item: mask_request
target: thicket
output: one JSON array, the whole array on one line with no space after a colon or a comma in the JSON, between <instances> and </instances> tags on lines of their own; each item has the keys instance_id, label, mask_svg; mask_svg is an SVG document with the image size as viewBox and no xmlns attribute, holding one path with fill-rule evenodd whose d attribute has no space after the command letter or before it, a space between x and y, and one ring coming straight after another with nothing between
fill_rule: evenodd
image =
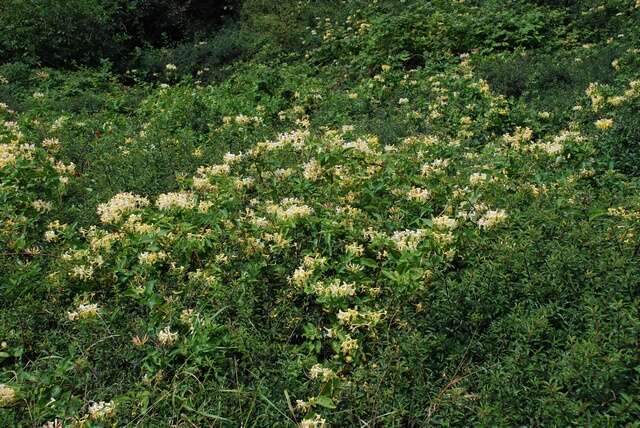
<instances>
[{"instance_id":1,"label":"thicket","mask_svg":"<svg viewBox=\"0 0 640 428\"><path fill-rule=\"evenodd\" d=\"M194 2L128 2L132 12L124 17L120 2L44 2L29 15L28 3L11 0L15 7L0 16L14 26L0 41L7 62L0 66L0 426L398 426L637 426L640 419L640 287L640 59L640 4L635 1L292 1L248 0L233 5L232 15L221 21L219 8L206 17ZM72 41L88 30L93 51L77 49ZM142 25L149 16L162 16L157 27ZM127 21L126 32L111 31ZM77 19L58 20L63 12Z\"/></svg>"},{"instance_id":2,"label":"thicket","mask_svg":"<svg viewBox=\"0 0 640 428\"><path fill-rule=\"evenodd\" d=\"M0 3L0 62L14 62L18 61L50 67L91 66L100 65L101 61L109 60L117 64L126 64L137 48L148 48L168 46L185 40L194 39L198 34L211 33L234 15L239 3L234 0L216 1L192 0L45 0L41 1L19 0L7 0Z\"/></svg>"}]
</instances>

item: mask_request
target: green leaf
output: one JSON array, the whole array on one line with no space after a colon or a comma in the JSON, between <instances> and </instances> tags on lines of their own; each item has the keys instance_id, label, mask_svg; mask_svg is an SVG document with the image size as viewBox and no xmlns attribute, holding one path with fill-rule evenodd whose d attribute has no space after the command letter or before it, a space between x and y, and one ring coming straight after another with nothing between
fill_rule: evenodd
<instances>
[{"instance_id":1,"label":"green leaf","mask_svg":"<svg viewBox=\"0 0 640 428\"><path fill-rule=\"evenodd\" d=\"M379 266L378 265L377 261L369 258L360 258L359 261L360 264L371 268L376 268Z\"/></svg>"},{"instance_id":2,"label":"green leaf","mask_svg":"<svg viewBox=\"0 0 640 428\"><path fill-rule=\"evenodd\" d=\"M337 407L336 406L331 398L326 396L318 396L315 400L315 404L328 409L334 409Z\"/></svg>"}]
</instances>

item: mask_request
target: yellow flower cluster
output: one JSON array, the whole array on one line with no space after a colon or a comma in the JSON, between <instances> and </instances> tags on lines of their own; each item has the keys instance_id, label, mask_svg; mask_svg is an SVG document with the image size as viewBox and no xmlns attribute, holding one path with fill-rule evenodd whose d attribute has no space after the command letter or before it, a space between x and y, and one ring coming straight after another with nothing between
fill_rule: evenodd
<instances>
[{"instance_id":1,"label":"yellow flower cluster","mask_svg":"<svg viewBox=\"0 0 640 428\"><path fill-rule=\"evenodd\" d=\"M323 173L323 169L319 163L316 159L313 159L303 165L303 174L304 178L310 181L317 181L321 177Z\"/></svg>"},{"instance_id":2,"label":"yellow flower cluster","mask_svg":"<svg viewBox=\"0 0 640 428\"><path fill-rule=\"evenodd\" d=\"M485 212L483 216L477 222L478 226L482 229L488 229L494 227L505 220L507 216L505 210L490 210Z\"/></svg>"},{"instance_id":3,"label":"yellow flower cluster","mask_svg":"<svg viewBox=\"0 0 640 428\"><path fill-rule=\"evenodd\" d=\"M421 168L421 172L422 176L427 177L436 174L443 173L445 169L449 166L451 160L447 159L436 159L431 162L424 164Z\"/></svg>"},{"instance_id":4,"label":"yellow flower cluster","mask_svg":"<svg viewBox=\"0 0 640 428\"><path fill-rule=\"evenodd\" d=\"M80 320L82 319L93 318L99 314L99 308L97 304L80 304L75 310L67 313L67 318L72 321Z\"/></svg>"},{"instance_id":5,"label":"yellow flower cluster","mask_svg":"<svg viewBox=\"0 0 640 428\"><path fill-rule=\"evenodd\" d=\"M484 173L474 173L470 175L469 179L469 183L473 186L478 186L485 182L487 179L487 175Z\"/></svg>"},{"instance_id":6,"label":"yellow flower cluster","mask_svg":"<svg viewBox=\"0 0 640 428\"><path fill-rule=\"evenodd\" d=\"M601 89L599 83L590 83L588 87L585 91L586 95L590 98L592 106L592 110L595 112L599 111L603 107L605 100L604 96L601 93Z\"/></svg>"},{"instance_id":7,"label":"yellow flower cluster","mask_svg":"<svg viewBox=\"0 0 640 428\"><path fill-rule=\"evenodd\" d=\"M296 150L301 150L305 144L310 135L309 130L304 129L302 130L296 130L286 133L279 134L275 140L258 143L248 152L252 157L257 157L261 154L291 146Z\"/></svg>"},{"instance_id":8,"label":"yellow flower cluster","mask_svg":"<svg viewBox=\"0 0 640 428\"><path fill-rule=\"evenodd\" d=\"M618 217L629 220L640 220L640 211L630 211L622 207L608 208L608 214L615 217Z\"/></svg>"},{"instance_id":9,"label":"yellow flower cluster","mask_svg":"<svg viewBox=\"0 0 640 428\"><path fill-rule=\"evenodd\" d=\"M156 206L161 210L176 209L191 209L196 206L195 195L190 192L173 192L159 195L156 202Z\"/></svg>"},{"instance_id":10,"label":"yellow flower cluster","mask_svg":"<svg viewBox=\"0 0 640 428\"><path fill-rule=\"evenodd\" d=\"M335 378L336 376L335 372L331 368L326 368L319 364L316 364L310 368L309 375L310 379L320 379L324 382L327 382Z\"/></svg>"},{"instance_id":11,"label":"yellow flower cluster","mask_svg":"<svg viewBox=\"0 0 640 428\"><path fill-rule=\"evenodd\" d=\"M607 118L603 118L598 120L595 122L596 129L597 128L602 131L606 131L612 128L614 123L613 119Z\"/></svg>"},{"instance_id":12,"label":"yellow flower cluster","mask_svg":"<svg viewBox=\"0 0 640 428\"><path fill-rule=\"evenodd\" d=\"M12 388L5 384L0 384L0 407L8 406L16 401L17 397L16 391Z\"/></svg>"},{"instance_id":13,"label":"yellow flower cluster","mask_svg":"<svg viewBox=\"0 0 640 428\"><path fill-rule=\"evenodd\" d=\"M356 293L355 283L348 283L340 280L340 279L336 279L327 284L323 282L318 282L313 285L314 292L319 296L332 297L336 298L354 296Z\"/></svg>"},{"instance_id":14,"label":"yellow flower cluster","mask_svg":"<svg viewBox=\"0 0 640 428\"><path fill-rule=\"evenodd\" d=\"M533 137L533 130L527 127L523 128L517 126L513 134L505 134L502 139L509 145L517 149L524 143L531 141Z\"/></svg>"},{"instance_id":15,"label":"yellow flower cluster","mask_svg":"<svg viewBox=\"0 0 640 428\"><path fill-rule=\"evenodd\" d=\"M167 258L167 254L163 251L159 251L155 252L143 252L138 255L138 259L141 265L152 265Z\"/></svg>"},{"instance_id":16,"label":"yellow flower cluster","mask_svg":"<svg viewBox=\"0 0 640 428\"><path fill-rule=\"evenodd\" d=\"M104 250L109 251L114 243L122 239L124 236L123 234L118 232L110 233L101 233L94 229L89 232L88 236L89 240L89 244L92 250L96 251L101 249Z\"/></svg>"},{"instance_id":17,"label":"yellow flower cluster","mask_svg":"<svg viewBox=\"0 0 640 428\"><path fill-rule=\"evenodd\" d=\"M177 342L178 338L178 333L171 331L169 326L167 326L158 332L157 337L159 345L163 347L169 347L173 345Z\"/></svg>"},{"instance_id":18,"label":"yellow flower cluster","mask_svg":"<svg viewBox=\"0 0 640 428\"><path fill-rule=\"evenodd\" d=\"M456 219L445 215L443 215L436 217L432 218L432 224L435 229L444 230L452 230L458 227L458 223Z\"/></svg>"},{"instance_id":19,"label":"yellow flower cluster","mask_svg":"<svg viewBox=\"0 0 640 428\"><path fill-rule=\"evenodd\" d=\"M313 212L312 208L304 204L298 198L285 198L279 203L281 204L268 203L265 208L266 212L283 221L288 220L297 219L311 215Z\"/></svg>"},{"instance_id":20,"label":"yellow flower cluster","mask_svg":"<svg viewBox=\"0 0 640 428\"><path fill-rule=\"evenodd\" d=\"M107 402L101 401L91 403L88 409L88 417L92 420L100 421L109 418L113 416L115 412L115 405L113 401Z\"/></svg>"},{"instance_id":21,"label":"yellow flower cluster","mask_svg":"<svg viewBox=\"0 0 640 428\"><path fill-rule=\"evenodd\" d=\"M149 205L149 200L145 198L128 192L120 193L114 196L109 202L98 205L97 212L100 218L103 223L114 223L120 221L123 215L133 210L141 208Z\"/></svg>"},{"instance_id":22,"label":"yellow flower cluster","mask_svg":"<svg viewBox=\"0 0 640 428\"><path fill-rule=\"evenodd\" d=\"M315 269L319 267L325 266L327 261L325 257L316 256L308 255L304 257L302 265L297 268L289 278L289 282L295 285L300 286L304 286L313 274Z\"/></svg>"},{"instance_id":23,"label":"yellow flower cluster","mask_svg":"<svg viewBox=\"0 0 640 428\"><path fill-rule=\"evenodd\" d=\"M0 170L6 167L15 163L18 158L22 158L29 159L33 156L32 152L36 147L29 145L5 144L0 144Z\"/></svg>"},{"instance_id":24,"label":"yellow flower cluster","mask_svg":"<svg viewBox=\"0 0 640 428\"><path fill-rule=\"evenodd\" d=\"M262 118L258 116L248 116L243 114L239 114L234 117L228 116L223 117L223 125L228 126L232 124L235 124L240 126L253 125L257 126L262 124L263 122Z\"/></svg>"},{"instance_id":25,"label":"yellow flower cluster","mask_svg":"<svg viewBox=\"0 0 640 428\"><path fill-rule=\"evenodd\" d=\"M407 199L416 201L420 202L424 202L428 201L431 197L431 192L427 189L413 186L406 194Z\"/></svg>"},{"instance_id":26,"label":"yellow flower cluster","mask_svg":"<svg viewBox=\"0 0 640 428\"><path fill-rule=\"evenodd\" d=\"M326 420L319 415L317 414L311 419L305 419L299 424L300 428L325 428L326 426Z\"/></svg>"},{"instance_id":27,"label":"yellow flower cluster","mask_svg":"<svg viewBox=\"0 0 640 428\"><path fill-rule=\"evenodd\" d=\"M39 200L34 200L31 204L34 209L40 213L42 213L47 212L51 210L53 205L51 202L38 199Z\"/></svg>"},{"instance_id":28,"label":"yellow flower cluster","mask_svg":"<svg viewBox=\"0 0 640 428\"><path fill-rule=\"evenodd\" d=\"M94 268L90 265L79 265L73 267L69 273L71 277L82 280L88 280L92 278L94 273Z\"/></svg>"},{"instance_id":29,"label":"yellow flower cluster","mask_svg":"<svg viewBox=\"0 0 640 428\"><path fill-rule=\"evenodd\" d=\"M401 252L408 251L414 251L426 235L427 231L423 229L419 229L415 230L408 230L398 231L394 232L391 238L397 250Z\"/></svg>"}]
</instances>

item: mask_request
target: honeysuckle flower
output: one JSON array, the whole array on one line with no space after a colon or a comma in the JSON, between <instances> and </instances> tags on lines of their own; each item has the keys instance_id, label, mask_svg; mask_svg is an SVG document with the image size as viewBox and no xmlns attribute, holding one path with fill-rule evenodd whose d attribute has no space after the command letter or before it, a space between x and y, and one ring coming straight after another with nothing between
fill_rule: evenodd
<instances>
[{"instance_id":1,"label":"honeysuckle flower","mask_svg":"<svg viewBox=\"0 0 640 428\"><path fill-rule=\"evenodd\" d=\"M113 223L119 221L124 214L136 209L149 205L149 199L127 192L116 194L109 202L98 205L97 211L103 223Z\"/></svg>"},{"instance_id":2,"label":"honeysuckle flower","mask_svg":"<svg viewBox=\"0 0 640 428\"><path fill-rule=\"evenodd\" d=\"M90 419L95 420L101 420L106 419L113 416L115 412L115 405L113 401L106 402L102 401L97 402L92 402L89 406L88 411L88 415Z\"/></svg>"},{"instance_id":3,"label":"honeysuckle flower","mask_svg":"<svg viewBox=\"0 0 640 428\"><path fill-rule=\"evenodd\" d=\"M16 401L17 397L16 390L11 387L5 384L0 384L0 407L8 406L12 404Z\"/></svg>"},{"instance_id":4,"label":"honeysuckle flower","mask_svg":"<svg viewBox=\"0 0 640 428\"><path fill-rule=\"evenodd\" d=\"M178 339L178 333L171 331L169 326L167 326L158 332L157 337L159 345L163 347L169 347L173 345Z\"/></svg>"},{"instance_id":5,"label":"honeysuckle flower","mask_svg":"<svg viewBox=\"0 0 640 428\"><path fill-rule=\"evenodd\" d=\"M97 304L80 304L75 310L67 313L67 318L72 321L83 319L91 318L97 316L99 312L99 308Z\"/></svg>"},{"instance_id":6,"label":"honeysuckle flower","mask_svg":"<svg viewBox=\"0 0 640 428\"><path fill-rule=\"evenodd\" d=\"M321 416L316 414L312 419L304 419L300 424L300 428L325 428L326 424L326 419L322 418Z\"/></svg>"},{"instance_id":7,"label":"honeysuckle flower","mask_svg":"<svg viewBox=\"0 0 640 428\"><path fill-rule=\"evenodd\" d=\"M600 129L598 130L606 131L612 128L614 123L612 118L603 118L598 120L595 123L596 128Z\"/></svg>"},{"instance_id":8,"label":"honeysuckle flower","mask_svg":"<svg viewBox=\"0 0 640 428\"><path fill-rule=\"evenodd\" d=\"M493 227L502 222L506 219L507 215L504 210L490 210L485 212L483 216L477 222L478 226L482 229L488 229Z\"/></svg>"}]
</instances>

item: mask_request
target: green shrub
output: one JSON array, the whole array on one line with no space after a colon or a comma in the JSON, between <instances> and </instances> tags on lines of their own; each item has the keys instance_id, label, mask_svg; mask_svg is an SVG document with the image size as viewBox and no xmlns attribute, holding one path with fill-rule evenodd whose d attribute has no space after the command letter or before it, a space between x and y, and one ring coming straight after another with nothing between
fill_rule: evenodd
<instances>
[{"instance_id":1,"label":"green shrub","mask_svg":"<svg viewBox=\"0 0 640 428\"><path fill-rule=\"evenodd\" d=\"M214 81L224 75L222 67L231 63L247 57L251 51L250 40L247 34L241 31L233 30L222 30L212 38L200 41L195 43L191 42L178 45L170 48L150 49L138 49L128 68L127 76L150 81L175 82L187 76L191 77L202 82ZM168 67L176 66L176 70L168 69Z\"/></svg>"},{"instance_id":2,"label":"green shrub","mask_svg":"<svg viewBox=\"0 0 640 428\"><path fill-rule=\"evenodd\" d=\"M130 38L122 24L117 19L119 8L116 1L98 2L91 0L75 0L69 1L49 0L35 3L22 0L13 0L1 3L0 9L0 57L3 62L18 60L52 66L69 65L76 63L97 64L100 58L122 55L126 44Z\"/></svg>"},{"instance_id":3,"label":"green shrub","mask_svg":"<svg viewBox=\"0 0 640 428\"><path fill-rule=\"evenodd\" d=\"M72 71L31 67L20 61L0 66L0 426L300 426L307 428L366 426L636 426L640 409L640 364L638 359L640 192L638 151L640 94L638 12L631 1L589 2L521 1L348 1L247 0L239 13L241 23L193 36L207 43L171 42L190 6L185 3L147 2L146 16L178 11L157 28L158 46L142 46L135 56ZM614 26L623 23L626 35L611 37ZM136 67L125 77L114 73Z\"/></svg>"},{"instance_id":4,"label":"green shrub","mask_svg":"<svg viewBox=\"0 0 640 428\"><path fill-rule=\"evenodd\" d=\"M35 3L24 0L10 0L0 4L0 62L22 61L47 66L99 65L102 59L115 60L119 63L129 57L134 47L150 45L163 46L192 36L198 31L204 29L210 31L219 27L227 15L231 16L237 1L210 2L181 0L153 0L149 1L121 0L98 1L92 0L47 0Z\"/></svg>"},{"instance_id":5,"label":"green shrub","mask_svg":"<svg viewBox=\"0 0 640 428\"><path fill-rule=\"evenodd\" d=\"M584 91L591 82L599 82L603 84L613 83L614 78L612 62L624 54L622 47L616 44L599 48L579 48L569 51L559 51L553 54L516 54L478 57L478 70L488 81L494 90L508 97L521 98L542 111L547 111L562 115L570 110L584 96Z\"/></svg>"}]
</instances>

